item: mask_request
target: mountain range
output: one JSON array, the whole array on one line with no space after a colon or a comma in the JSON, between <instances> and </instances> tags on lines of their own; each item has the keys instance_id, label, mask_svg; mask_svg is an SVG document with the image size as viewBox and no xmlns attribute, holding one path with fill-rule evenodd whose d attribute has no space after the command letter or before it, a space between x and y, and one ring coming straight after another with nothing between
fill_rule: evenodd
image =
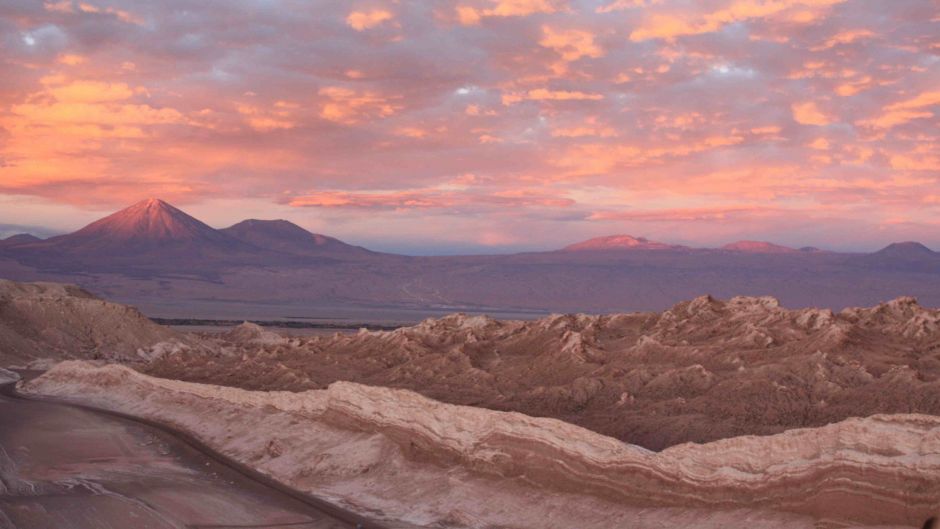
<instances>
[{"instance_id":1,"label":"mountain range","mask_svg":"<svg viewBox=\"0 0 940 529\"><path fill-rule=\"evenodd\" d=\"M940 254L916 242L897 242L873 253L841 253L809 248L796 249L760 241L739 241L717 248L693 248L624 235L595 238L552 251L505 255L418 257L376 252L307 230L285 220L245 220L225 229L215 229L162 200L148 199L99 220L75 232L42 240L27 233L0 240L0 276L9 279L71 281L110 298L155 308L176 307L182 310L193 302L205 304L261 304L302 309L327 306L481 310L572 311L658 310L684 299L707 293L726 297L741 294L774 295L790 306L840 307L869 304L901 295L916 295L926 304L940 304Z\"/></svg>"}]
</instances>

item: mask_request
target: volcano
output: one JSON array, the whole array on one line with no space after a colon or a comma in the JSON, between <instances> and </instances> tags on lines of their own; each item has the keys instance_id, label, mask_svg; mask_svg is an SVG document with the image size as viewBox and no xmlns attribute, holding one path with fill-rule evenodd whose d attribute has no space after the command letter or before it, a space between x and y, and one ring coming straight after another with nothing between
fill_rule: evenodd
<instances>
[{"instance_id":1,"label":"volcano","mask_svg":"<svg viewBox=\"0 0 940 529\"><path fill-rule=\"evenodd\" d=\"M905 273L915 272L924 273L935 273L940 272L940 253L934 251L919 242L908 241L893 243L876 252L862 256L857 260L861 265L866 267Z\"/></svg>"},{"instance_id":2,"label":"volcano","mask_svg":"<svg viewBox=\"0 0 940 529\"><path fill-rule=\"evenodd\" d=\"M913 259L922 258L933 258L940 257L940 255L921 243L913 241L893 243L872 254L877 256L903 258Z\"/></svg>"},{"instance_id":3,"label":"volcano","mask_svg":"<svg viewBox=\"0 0 940 529\"><path fill-rule=\"evenodd\" d=\"M243 264L273 260L264 251L213 228L159 199L147 199L92 223L76 232L20 247L18 251L26 261L44 268L127 271L128 267L137 270L157 269L166 270L209 268L220 263Z\"/></svg>"},{"instance_id":4,"label":"volcano","mask_svg":"<svg viewBox=\"0 0 940 529\"><path fill-rule=\"evenodd\" d=\"M89 225L76 232L43 240L23 239L20 244L0 244L0 276L6 278L73 282L97 292L140 305L148 303L142 294L163 296L174 307L183 302L215 303L246 302L285 303L287 307L353 306L500 309L551 311L604 311L661 310L682 299L709 293L716 296L774 295L790 306L820 306L836 309L852 305L865 305L893 297L916 294L927 305L940 305L940 254L918 243L895 243L876 253L848 253L786 248L763 242L738 242L722 248L691 248L628 235L598 237L557 250L506 255L408 256L375 252L303 228L285 220L248 220L217 230L159 199L148 199Z\"/></svg>"},{"instance_id":5,"label":"volcano","mask_svg":"<svg viewBox=\"0 0 940 529\"><path fill-rule=\"evenodd\" d=\"M71 234L53 239L58 246L89 247L108 249L112 247L123 248L130 246L139 248L160 247L168 243L193 242L211 245L215 244L232 245L233 239L167 203L158 199L147 199L97 221Z\"/></svg>"},{"instance_id":6,"label":"volcano","mask_svg":"<svg viewBox=\"0 0 940 529\"><path fill-rule=\"evenodd\" d=\"M314 257L324 257L365 258L380 255L362 247L350 245L332 237L308 231L297 225L285 220L267 220L249 219L219 231L246 243L265 249L289 254Z\"/></svg>"}]
</instances>

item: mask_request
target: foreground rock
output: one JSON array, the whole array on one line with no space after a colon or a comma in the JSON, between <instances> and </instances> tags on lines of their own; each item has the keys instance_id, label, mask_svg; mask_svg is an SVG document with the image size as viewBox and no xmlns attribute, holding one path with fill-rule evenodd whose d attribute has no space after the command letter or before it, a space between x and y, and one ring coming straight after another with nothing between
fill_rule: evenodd
<instances>
[{"instance_id":1,"label":"foreground rock","mask_svg":"<svg viewBox=\"0 0 940 529\"><path fill-rule=\"evenodd\" d=\"M46 361L52 362L65 358L102 359L120 361L142 361L168 352L181 350L193 340L162 326L155 324L133 308L104 301L76 286L52 283L22 283L0 280L0 366L21 365Z\"/></svg>"},{"instance_id":2,"label":"foreground rock","mask_svg":"<svg viewBox=\"0 0 940 529\"><path fill-rule=\"evenodd\" d=\"M738 437L704 445L685 444L656 453L555 420L439 403L411 392L339 382L322 391L266 393L152 378L120 366L95 367L83 362L65 362L25 386L25 391L61 397L170 423L193 433L221 451L298 488L314 492L354 509L432 527L604 528L715 527L801 528L854 525L917 526L931 513L940 494L940 418L921 415L883 415L767 437Z\"/></svg>"},{"instance_id":3,"label":"foreground rock","mask_svg":"<svg viewBox=\"0 0 940 529\"><path fill-rule=\"evenodd\" d=\"M4 384L18 381L21 377L17 373L10 371L6 369L0 368L0 384Z\"/></svg>"},{"instance_id":4,"label":"foreground rock","mask_svg":"<svg viewBox=\"0 0 940 529\"><path fill-rule=\"evenodd\" d=\"M244 329L240 347L234 334L218 346L231 352L224 355L183 354L164 357L146 369L158 376L254 389L275 390L319 389L339 380L414 390L440 401L561 419L654 450L688 441L704 442L747 434L775 434L792 428L820 426L851 417L910 412L940 414L940 311L920 307L913 298L900 298L871 308L847 309L838 313L819 309L786 310L774 298L734 298L726 302L703 296L660 313L553 316L535 321L500 321L481 316L454 315L394 331L311 337L261 343L258 330Z\"/></svg>"}]
</instances>

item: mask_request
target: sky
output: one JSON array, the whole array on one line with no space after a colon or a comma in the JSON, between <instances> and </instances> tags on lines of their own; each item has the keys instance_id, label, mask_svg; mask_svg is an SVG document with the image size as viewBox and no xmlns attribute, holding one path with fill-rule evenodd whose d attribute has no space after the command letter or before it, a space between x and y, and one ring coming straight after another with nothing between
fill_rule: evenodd
<instances>
[{"instance_id":1,"label":"sky","mask_svg":"<svg viewBox=\"0 0 940 529\"><path fill-rule=\"evenodd\" d=\"M892 241L918 240L940 250L940 3L935 0L373 0L202 0L0 0L0 235L26 230L45 235L76 229L102 215L151 196L162 198L218 228L246 218L287 218L307 228L380 250L414 253L480 253L553 248L594 236L620 233L697 246L712 246L743 238L845 250L874 250Z\"/></svg>"}]
</instances>

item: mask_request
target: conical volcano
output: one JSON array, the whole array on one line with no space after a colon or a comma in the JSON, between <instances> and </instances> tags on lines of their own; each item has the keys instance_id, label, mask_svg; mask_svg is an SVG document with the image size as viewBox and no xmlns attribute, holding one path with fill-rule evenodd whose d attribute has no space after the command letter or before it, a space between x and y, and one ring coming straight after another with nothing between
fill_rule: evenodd
<instances>
[{"instance_id":1,"label":"conical volcano","mask_svg":"<svg viewBox=\"0 0 940 529\"><path fill-rule=\"evenodd\" d=\"M83 240L86 244L95 241L103 242L109 245L132 244L159 244L163 242L198 241L207 243L216 242L230 242L230 238L171 205L159 199L147 199L97 221L74 233L67 236L70 240Z\"/></svg>"},{"instance_id":2,"label":"conical volcano","mask_svg":"<svg viewBox=\"0 0 940 529\"><path fill-rule=\"evenodd\" d=\"M52 238L24 249L26 259L34 263L54 268L80 268L84 270L109 270L122 271L128 268L184 272L196 268L216 268L220 265L249 263L263 259L263 250L214 229L162 200L147 199L99 220L73 233Z\"/></svg>"}]
</instances>

